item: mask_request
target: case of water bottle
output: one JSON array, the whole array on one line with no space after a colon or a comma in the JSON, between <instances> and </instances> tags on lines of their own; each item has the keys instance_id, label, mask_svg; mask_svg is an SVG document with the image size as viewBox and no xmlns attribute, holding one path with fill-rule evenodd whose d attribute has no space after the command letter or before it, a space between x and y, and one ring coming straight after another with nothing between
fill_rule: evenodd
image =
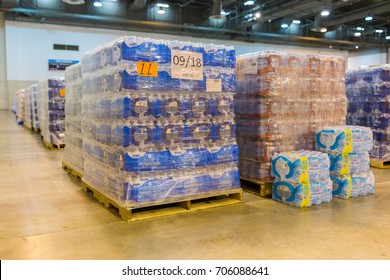
<instances>
[{"instance_id":1,"label":"case of water bottle","mask_svg":"<svg viewBox=\"0 0 390 280\"><path fill-rule=\"evenodd\" d=\"M303 183L275 179L273 185L272 197L276 200L286 204L292 205L296 207L310 207L314 205L318 205L322 203L327 203L332 201L332 182L329 178L323 181L314 181Z\"/></svg>"},{"instance_id":2,"label":"case of water bottle","mask_svg":"<svg viewBox=\"0 0 390 280\"><path fill-rule=\"evenodd\" d=\"M85 162L83 181L119 203L122 207L135 208L221 194L225 191L240 188L238 165L238 147L235 139L236 127L234 120L235 68L235 52L233 48L220 45L158 40L134 37L123 37L90 51L82 57L81 65L82 79L82 113L81 124L83 139L82 143Z\"/></svg>"},{"instance_id":3,"label":"case of water bottle","mask_svg":"<svg viewBox=\"0 0 390 280\"><path fill-rule=\"evenodd\" d=\"M50 77L50 78L39 81L38 86L38 115L40 124L41 134L43 137L44 141L50 144L60 145L64 145L65 129L65 115L64 111L65 103L65 82L63 77Z\"/></svg>"},{"instance_id":4,"label":"case of water bottle","mask_svg":"<svg viewBox=\"0 0 390 280\"><path fill-rule=\"evenodd\" d=\"M264 167L268 165L268 172L261 168L262 172L250 167L254 164L241 164L241 172L251 178L262 175L256 179L262 183L266 177L268 182L272 182L272 177L263 176L270 173L270 162L274 153L295 150L315 150L315 132L322 127L345 124L345 117L347 113L347 99L345 93L345 58L337 56L315 55L269 51L238 56L236 77L237 81L237 93L235 97L235 112L237 141L239 145L240 159L257 162L258 166ZM250 168L244 171L246 167Z\"/></svg>"},{"instance_id":5,"label":"case of water bottle","mask_svg":"<svg viewBox=\"0 0 390 280\"><path fill-rule=\"evenodd\" d=\"M360 69L358 70L347 71L346 87L348 99L348 109L347 124L353 125L366 126L372 128L374 140L374 148L370 153L370 157L385 160L390 159L390 146L387 140L387 131L390 126L390 113L389 109L390 91L390 64Z\"/></svg>"},{"instance_id":6,"label":"case of water bottle","mask_svg":"<svg viewBox=\"0 0 390 280\"><path fill-rule=\"evenodd\" d=\"M316 133L316 148L328 154L330 161L330 171L333 187L333 196L346 199L363 195L374 193L374 176L370 171L370 157L369 153L373 147L373 135L371 129L367 127L347 125L347 126L326 127Z\"/></svg>"},{"instance_id":7,"label":"case of water bottle","mask_svg":"<svg viewBox=\"0 0 390 280\"><path fill-rule=\"evenodd\" d=\"M332 185L329 174L330 161L327 154L315 151L301 150L299 151L292 151L275 154L272 159L271 164L272 176L276 178L273 183L272 198L278 201L298 207L308 207L326 202L332 201Z\"/></svg>"},{"instance_id":8,"label":"case of water bottle","mask_svg":"<svg viewBox=\"0 0 390 280\"><path fill-rule=\"evenodd\" d=\"M370 170L369 172L349 175L337 176L330 176L333 183L333 196L341 198L346 199L369 194L373 194L375 191L375 178L372 172Z\"/></svg>"},{"instance_id":9,"label":"case of water bottle","mask_svg":"<svg viewBox=\"0 0 390 280\"><path fill-rule=\"evenodd\" d=\"M82 84L81 67L79 63L67 67L65 71L65 76L66 84L65 88L66 92L66 100L64 114L65 112L65 147L63 157L64 162L72 168L81 174L83 173L83 151L81 121Z\"/></svg>"}]
</instances>

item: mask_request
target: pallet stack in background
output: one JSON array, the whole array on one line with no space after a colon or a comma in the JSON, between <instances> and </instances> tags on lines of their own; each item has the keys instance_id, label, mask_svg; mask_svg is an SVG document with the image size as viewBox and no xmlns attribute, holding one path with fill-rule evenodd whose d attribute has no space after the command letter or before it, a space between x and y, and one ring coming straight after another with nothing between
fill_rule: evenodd
<instances>
[{"instance_id":1,"label":"pallet stack in background","mask_svg":"<svg viewBox=\"0 0 390 280\"><path fill-rule=\"evenodd\" d=\"M17 91L15 95L16 97L16 117L18 125L23 125L24 121L25 99L25 90L23 89L21 89Z\"/></svg>"},{"instance_id":2,"label":"pallet stack in background","mask_svg":"<svg viewBox=\"0 0 390 280\"><path fill-rule=\"evenodd\" d=\"M32 93L34 89L34 87L35 86L31 85L25 89L25 101L24 120L24 126L29 129L32 129L33 127L33 116L32 109L33 111L32 97Z\"/></svg>"},{"instance_id":3,"label":"pallet stack in background","mask_svg":"<svg viewBox=\"0 0 390 280\"><path fill-rule=\"evenodd\" d=\"M235 49L218 45L124 37L91 51L84 55L81 63L83 84L82 119L84 157L83 185L109 199L109 203L118 205L122 216L126 216L123 211L150 206L216 196L233 194L241 197L238 164L238 152L235 136L233 97L235 90Z\"/></svg>"},{"instance_id":4,"label":"pallet stack in background","mask_svg":"<svg viewBox=\"0 0 390 280\"><path fill-rule=\"evenodd\" d=\"M348 109L347 124L353 125L366 126L371 128L373 132L374 142L373 150L370 152L371 164L374 166L384 168L390 160L390 113L389 109L390 95L390 65L383 65L378 67L366 68L347 72L346 85L346 89L348 100Z\"/></svg>"},{"instance_id":5,"label":"pallet stack in background","mask_svg":"<svg viewBox=\"0 0 390 280\"><path fill-rule=\"evenodd\" d=\"M237 140L239 148L241 178L255 183L260 186L260 196L270 196L273 178L271 174L271 158L274 153L297 150L315 150L315 132L322 127L345 124L345 117L347 113L347 100L345 94L345 61L343 57L336 56L312 55L278 52L258 52L239 56L237 60L237 93L235 97L235 109L237 129Z\"/></svg>"},{"instance_id":6,"label":"pallet stack in background","mask_svg":"<svg viewBox=\"0 0 390 280\"><path fill-rule=\"evenodd\" d=\"M53 77L42 80L38 83L38 113L39 117L41 134L45 145L49 148L57 148L64 146L65 116L64 108L65 104L65 85L64 78L60 77Z\"/></svg>"},{"instance_id":7,"label":"pallet stack in background","mask_svg":"<svg viewBox=\"0 0 390 280\"><path fill-rule=\"evenodd\" d=\"M80 63L67 67L65 71L66 91L65 116L65 145L63 157L63 167L73 171L76 176L82 177L83 171L83 150L82 141L81 118L82 85L81 68Z\"/></svg>"},{"instance_id":8,"label":"pallet stack in background","mask_svg":"<svg viewBox=\"0 0 390 280\"><path fill-rule=\"evenodd\" d=\"M34 84L33 86L32 84L32 93L31 97L32 105L32 117L33 119L32 126L34 130L34 131L39 132L40 130L40 126L38 112L38 84Z\"/></svg>"}]
</instances>

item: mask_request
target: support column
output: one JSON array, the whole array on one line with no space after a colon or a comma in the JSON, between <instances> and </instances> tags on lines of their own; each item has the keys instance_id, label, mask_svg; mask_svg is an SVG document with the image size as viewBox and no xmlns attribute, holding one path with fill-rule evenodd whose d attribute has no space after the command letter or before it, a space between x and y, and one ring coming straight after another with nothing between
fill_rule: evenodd
<instances>
[{"instance_id":1,"label":"support column","mask_svg":"<svg viewBox=\"0 0 390 280\"><path fill-rule=\"evenodd\" d=\"M6 53L5 32L5 16L3 12L0 12L0 110L9 110L10 108L10 104L12 104L12 101L9 101L8 89L7 82L7 76L6 57Z\"/></svg>"}]
</instances>

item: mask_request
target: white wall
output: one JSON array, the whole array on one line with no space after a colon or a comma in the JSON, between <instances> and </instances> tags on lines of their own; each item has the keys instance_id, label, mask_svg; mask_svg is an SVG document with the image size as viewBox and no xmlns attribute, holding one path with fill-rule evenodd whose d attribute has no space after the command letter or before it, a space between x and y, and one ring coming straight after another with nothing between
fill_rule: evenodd
<instances>
[{"instance_id":1,"label":"white wall","mask_svg":"<svg viewBox=\"0 0 390 280\"><path fill-rule=\"evenodd\" d=\"M330 53L342 55L347 58L347 52L337 51L326 49L311 49L291 46L251 43L232 41L210 40L205 41L200 38L186 37L182 37L170 35L145 33L126 31L121 31L76 27L53 25L10 21L6 21L7 72L8 76L8 80L40 80L56 73L48 71L48 59L59 59L80 60L83 53L102 44L124 35L134 35L144 37L178 40L186 40L208 42L235 46L238 55L240 54L269 49L276 50L286 50L303 52L322 53ZM53 50L53 44L59 44L80 45L80 52Z\"/></svg>"},{"instance_id":2,"label":"white wall","mask_svg":"<svg viewBox=\"0 0 390 280\"><path fill-rule=\"evenodd\" d=\"M357 51L351 52L349 53L348 64L348 70L352 70L359 69L359 67L370 66L380 65L389 63L388 60L387 50L385 49L373 49L371 50Z\"/></svg>"}]
</instances>

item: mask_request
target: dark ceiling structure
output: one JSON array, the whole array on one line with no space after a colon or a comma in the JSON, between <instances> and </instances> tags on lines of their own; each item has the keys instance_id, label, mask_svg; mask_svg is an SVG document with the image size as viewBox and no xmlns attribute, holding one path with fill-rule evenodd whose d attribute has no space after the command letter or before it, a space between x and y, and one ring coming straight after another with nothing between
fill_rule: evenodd
<instances>
[{"instance_id":1,"label":"dark ceiling structure","mask_svg":"<svg viewBox=\"0 0 390 280\"><path fill-rule=\"evenodd\" d=\"M183 0L177 1L115 0L0 0L0 11L4 12L7 20L90 27L192 36L206 38L278 44L288 44L312 47L327 47L336 49L347 50L370 48L382 48L390 46L390 0L259 0L255 1L243 0L239 1L225 0Z\"/></svg>"}]
</instances>

